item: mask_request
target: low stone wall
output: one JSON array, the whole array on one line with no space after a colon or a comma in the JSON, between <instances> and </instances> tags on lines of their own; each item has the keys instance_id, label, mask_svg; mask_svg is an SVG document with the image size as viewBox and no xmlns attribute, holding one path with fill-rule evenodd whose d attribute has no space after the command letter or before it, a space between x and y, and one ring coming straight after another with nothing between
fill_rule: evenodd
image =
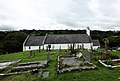
<instances>
[{"instance_id":1,"label":"low stone wall","mask_svg":"<svg viewBox=\"0 0 120 81\"><path fill-rule=\"evenodd\" d=\"M0 80L6 77L6 76L17 75L25 73L29 73L33 74L38 73L38 74L41 78L44 71L41 69L42 70L34 69L32 70L24 71L20 72L16 72L10 73L0 74Z\"/></svg>"},{"instance_id":2,"label":"low stone wall","mask_svg":"<svg viewBox=\"0 0 120 81\"><path fill-rule=\"evenodd\" d=\"M96 64L95 66L94 63L93 66L87 67L88 66L84 66L74 67L75 66L71 67L60 69L60 58L62 58L73 57L75 56L58 56L57 59L58 59L57 66L57 73L61 73L73 71L78 70L76 71L86 70L95 69L96 68ZM91 64L93 63L86 62L89 64ZM77 57L75 57L75 58L76 58Z\"/></svg>"},{"instance_id":3,"label":"low stone wall","mask_svg":"<svg viewBox=\"0 0 120 81\"><path fill-rule=\"evenodd\" d=\"M58 70L58 73L61 73L74 71L78 70L76 71L86 70L95 69L97 67L71 67L69 68L65 68L61 70Z\"/></svg>"},{"instance_id":4,"label":"low stone wall","mask_svg":"<svg viewBox=\"0 0 120 81\"><path fill-rule=\"evenodd\" d=\"M22 60L14 60L10 61L6 60L8 61L1 61L0 64L0 71L11 65L17 64L17 63L21 61Z\"/></svg>"},{"instance_id":5,"label":"low stone wall","mask_svg":"<svg viewBox=\"0 0 120 81\"><path fill-rule=\"evenodd\" d=\"M47 65L47 61L35 61L37 62L33 62L21 63L17 65L19 66L25 66L34 64L38 64Z\"/></svg>"},{"instance_id":6,"label":"low stone wall","mask_svg":"<svg viewBox=\"0 0 120 81\"><path fill-rule=\"evenodd\" d=\"M115 66L109 65L108 65L104 63L106 60L99 60L99 64L100 63L104 66L108 68L113 68L120 67L120 64ZM112 59L111 61L115 62L116 61L120 61L120 59Z\"/></svg>"},{"instance_id":7,"label":"low stone wall","mask_svg":"<svg viewBox=\"0 0 120 81\"><path fill-rule=\"evenodd\" d=\"M17 72L30 70L35 69L45 68L46 64L47 66L47 61L39 61L37 62L31 62L19 64L18 66L11 69L11 72Z\"/></svg>"}]
</instances>

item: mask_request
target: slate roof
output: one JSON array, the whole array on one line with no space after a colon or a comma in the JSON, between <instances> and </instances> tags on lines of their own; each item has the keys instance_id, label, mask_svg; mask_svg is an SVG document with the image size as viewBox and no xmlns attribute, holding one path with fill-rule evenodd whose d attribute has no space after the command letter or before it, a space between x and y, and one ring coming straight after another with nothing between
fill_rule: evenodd
<instances>
[{"instance_id":1,"label":"slate roof","mask_svg":"<svg viewBox=\"0 0 120 81\"><path fill-rule=\"evenodd\" d=\"M40 46L44 44L42 44L45 36L30 36L27 40L25 44L25 46Z\"/></svg>"},{"instance_id":2,"label":"slate roof","mask_svg":"<svg viewBox=\"0 0 120 81\"><path fill-rule=\"evenodd\" d=\"M99 40L92 40L93 44L93 46L100 46Z\"/></svg>"},{"instance_id":3,"label":"slate roof","mask_svg":"<svg viewBox=\"0 0 120 81\"><path fill-rule=\"evenodd\" d=\"M90 37L86 34L60 34L58 35L48 35L45 41L45 44L58 44L71 43L91 43L92 42L91 37Z\"/></svg>"}]
</instances>

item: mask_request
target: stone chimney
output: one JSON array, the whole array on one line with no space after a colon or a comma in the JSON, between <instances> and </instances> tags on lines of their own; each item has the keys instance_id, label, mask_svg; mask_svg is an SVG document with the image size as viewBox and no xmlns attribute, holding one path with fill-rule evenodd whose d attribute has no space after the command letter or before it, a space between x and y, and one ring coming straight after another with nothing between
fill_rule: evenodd
<instances>
[{"instance_id":1,"label":"stone chimney","mask_svg":"<svg viewBox=\"0 0 120 81\"><path fill-rule=\"evenodd\" d=\"M86 33L89 37L90 35L90 29L91 28L87 27Z\"/></svg>"}]
</instances>

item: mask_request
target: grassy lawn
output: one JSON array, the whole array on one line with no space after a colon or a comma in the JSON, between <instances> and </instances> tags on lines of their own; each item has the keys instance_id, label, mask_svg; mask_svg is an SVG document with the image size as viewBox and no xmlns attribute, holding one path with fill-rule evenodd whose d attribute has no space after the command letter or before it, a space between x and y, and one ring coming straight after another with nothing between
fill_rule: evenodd
<instances>
[{"instance_id":1,"label":"grassy lawn","mask_svg":"<svg viewBox=\"0 0 120 81\"><path fill-rule=\"evenodd\" d=\"M29 51L25 52L22 52L10 54L4 55L0 55L0 61L5 60L17 60L21 59L21 62L29 62L36 61L45 60L46 59L46 55L45 51L41 51L40 53L37 51L33 51L33 55L34 57L33 58L29 58Z\"/></svg>"},{"instance_id":2,"label":"grassy lawn","mask_svg":"<svg viewBox=\"0 0 120 81\"><path fill-rule=\"evenodd\" d=\"M20 75L14 75L7 77L4 78L0 80L1 81L119 81L118 79L120 76L120 68L110 69L104 67L96 61L92 61L97 65L97 69L93 70L87 70L77 71L69 72L62 74L57 74L56 70L57 64L57 55L59 54L58 50L57 50L50 52L50 60L51 58L49 65L50 66L46 66L48 67L44 69L50 72L49 75L49 77L47 78L41 78L41 77L38 72L38 74L25 73ZM40 54L38 51L34 51L34 55L35 54L33 58L28 58L28 56L29 52L23 52L11 54L4 55L0 55L0 61L5 60L17 60L21 59L21 63L27 62L38 61L44 60L46 59L46 55L45 51L41 51ZM112 54L116 54L120 56L120 52L118 51L116 52L111 52ZM61 53L65 53L67 52L61 51ZM85 53L85 51L82 52Z\"/></svg>"}]
</instances>

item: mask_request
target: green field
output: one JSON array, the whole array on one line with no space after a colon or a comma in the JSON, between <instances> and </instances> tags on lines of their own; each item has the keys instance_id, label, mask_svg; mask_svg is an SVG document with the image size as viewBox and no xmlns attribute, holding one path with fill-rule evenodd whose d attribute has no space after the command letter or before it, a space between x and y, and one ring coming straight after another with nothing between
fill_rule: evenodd
<instances>
[{"instance_id":1,"label":"green field","mask_svg":"<svg viewBox=\"0 0 120 81\"><path fill-rule=\"evenodd\" d=\"M98 61L93 60L94 64L98 65L96 66L98 67L94 70L87 70L77 71L67 72L63 74L57 74L56 70L57 66L57 55L59 54L58 50L54 50L56 51L51 51L50 55L50 59L49 66L48 66L43 70L46 70L50 72L48 77L46 78L41 78L43 77L39 76L39 72L38 74L25 73L20 75L14 75L2 78L0 81L120 81L118 78L120 78L120 68L110 69L106 68L100 64L99 65ZM46 59L46 53L45 51L41 51L40 54L38 51L34 51L34 57L32 58L28 58L28 56L29 52L23 52L10 54L4 55L0 55L0 61L5 60L17 60L21 59L21 62L20 63L30 62L37 61L41 61ZM111 53L119 56L120 58L120 52L118 51L116 52L111 52ZM64 54L67 53L63 51L60 53ZM84 53L85 53L85 51L81 51Z\"/></svg>"}]
</instances>

